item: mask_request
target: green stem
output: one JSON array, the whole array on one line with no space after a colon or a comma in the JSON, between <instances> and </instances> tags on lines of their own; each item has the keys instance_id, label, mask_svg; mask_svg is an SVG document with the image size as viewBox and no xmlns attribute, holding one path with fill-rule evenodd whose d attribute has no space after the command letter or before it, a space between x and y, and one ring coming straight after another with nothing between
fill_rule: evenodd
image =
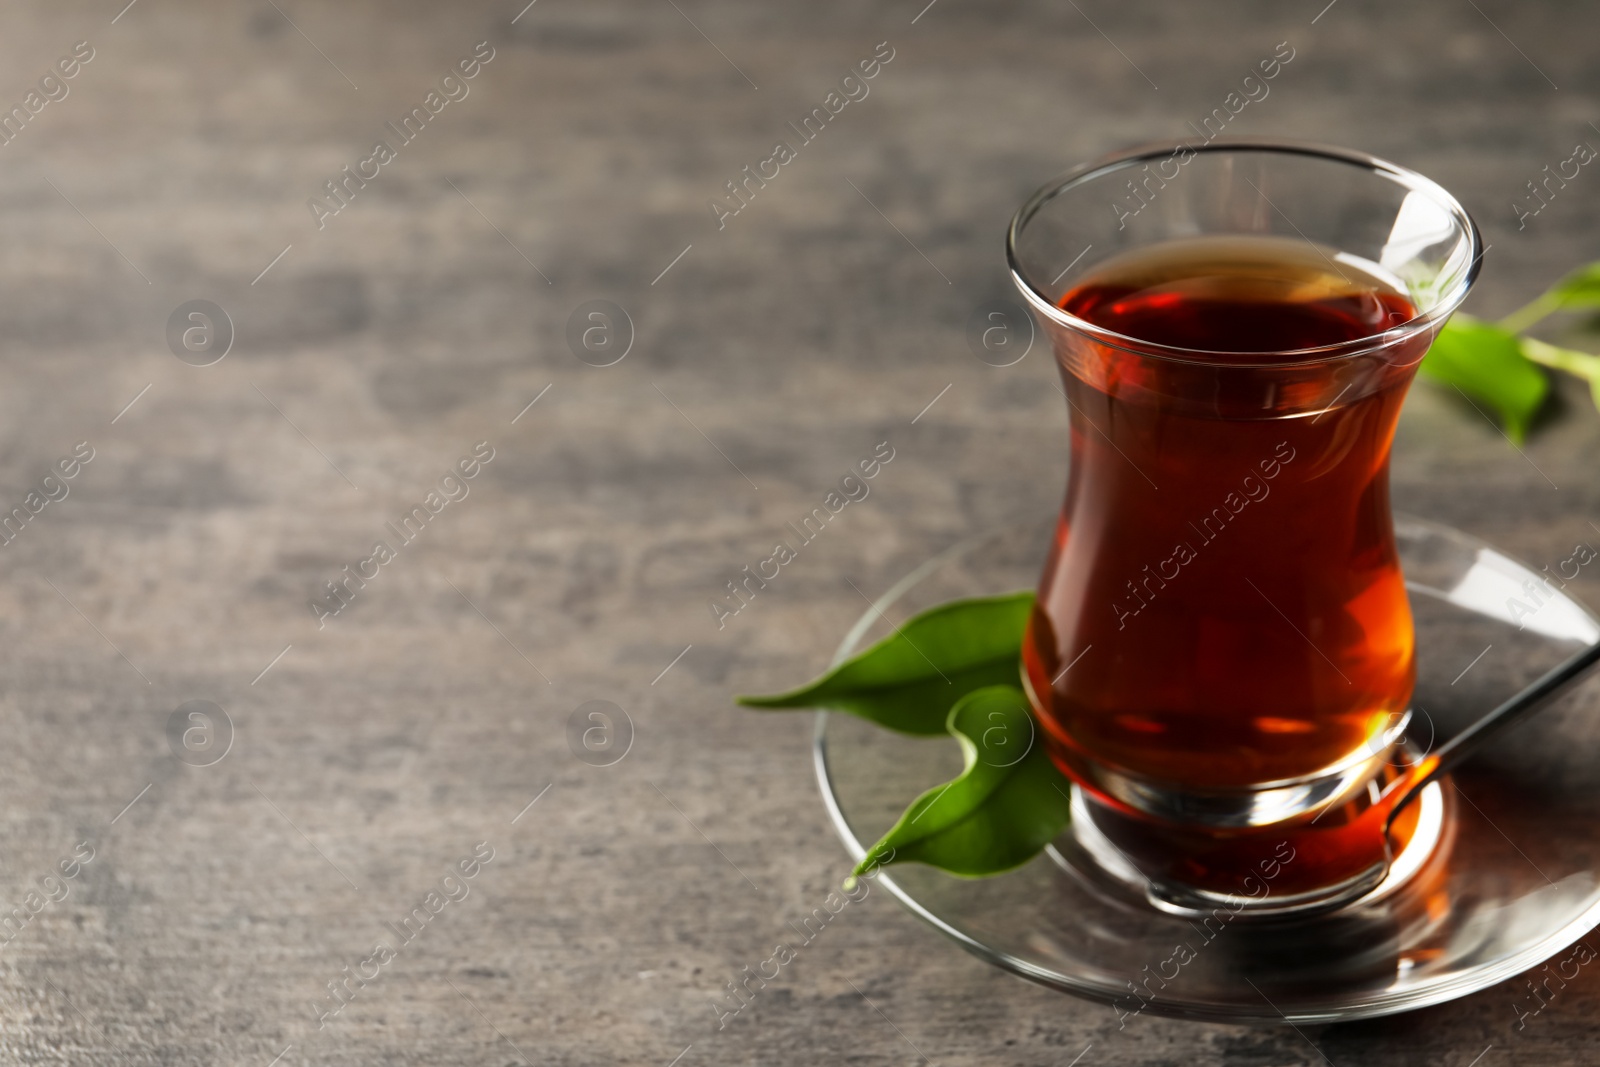
<instances>
[{"instance_id":1,"label":"green stem","mask_svg":"<svg viewBox=\"0 0 1600 1067\"><path fill-rule=\"evenodd\" d=\"M1497 324L1500 328L1513 333L1521 333L1557 310L1562 306L1563 300L1551 291L1547 291L1534 300L1501 319Z\"/></svg>"},{"instance_id":2,"label":"green stem","mask_svg":"<svg viewBox=\"0 0 1600 1067\"><path fill-rule=\"evenodd\" d=\"M1573 375L1589 381L1594 388L1600 389L1600 355L1555 346L1533 338L1519 338L1523 353L1529 360ZM1600 403L1600 394L1597 394L1597 403Z\"/></svg>"}]
</instances>

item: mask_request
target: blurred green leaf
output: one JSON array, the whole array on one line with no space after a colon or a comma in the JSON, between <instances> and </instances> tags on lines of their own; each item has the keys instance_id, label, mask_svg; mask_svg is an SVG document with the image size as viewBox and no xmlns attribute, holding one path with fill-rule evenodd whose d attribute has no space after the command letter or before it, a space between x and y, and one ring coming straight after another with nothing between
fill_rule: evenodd
<instances>
[{"instance_id":1,"label":"blurred green leaf","mask_svg":"<svg viewBox=\"0 0 1600 1067\"><path fill-rule=\"evenodd\" d=\"M735 697L738 704L762 709L828 708L849 712L886 727L910 734L935 735L945 732L948 713L958 700L981 687L1018 683L1021 641L1034 598L1030 591L1001 596L953 601L923 612L900 626L891 635L803 687L776 695Z\"/></svg>"},{"instance_id":2,"label":"blurred green leaf","mask_svg":"<svg viewBox=\"0 0 1600 1067\"><path fill-rule=\"evenodd\" d=\"M1421 364L1421 371L1434 379L1456 387L1472 401L1488 404L1499 417L1508 436L1517 443L1524 439L1528 426L1549 392L1549 382L1544 372L1524 354L1520 339L1508 330L1458 313L1443 328Z\"/></svg>"},{"instance_id":3,"label":"blurred green leaf","mask_svg":"<svg viewBox=\"0 0 1600 1067\"><path fill-rule=\"evenodd\" d=\"M1004 872L1027 862L1060 834L1070 820L1070 783L1047 756L1025 694L1014 686L993 686L970 693L951 709L945 727L961 746L966 767L958 778L921 794L855 868L855 875L889 864L915 860L964 877L981 877Z\"/></svg>"}]
</instances>

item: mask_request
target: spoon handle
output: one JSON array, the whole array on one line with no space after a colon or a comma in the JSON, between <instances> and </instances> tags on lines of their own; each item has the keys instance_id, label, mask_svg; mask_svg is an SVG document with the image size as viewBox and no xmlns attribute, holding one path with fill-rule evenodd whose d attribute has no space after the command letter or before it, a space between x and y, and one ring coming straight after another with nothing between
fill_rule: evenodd
<instances>
[{"instance_id":1,"label":"spoon handle","mask_svg":"<svg viewBox=\"0 0 1600 1067\"><path fill-rule=\"evenodd\" d=\"M1386 827L1392 824L1396 816L1429 783L1459 766L1479 749L1488 738L1502 729L1535 714L1590 674L1600 662L1600 641L1583 649L1498 706L1448 742L1419 761L1408 773L1397 778L1385 792L1398 795L1386 819Z\"/></svg>"}]
</instances>

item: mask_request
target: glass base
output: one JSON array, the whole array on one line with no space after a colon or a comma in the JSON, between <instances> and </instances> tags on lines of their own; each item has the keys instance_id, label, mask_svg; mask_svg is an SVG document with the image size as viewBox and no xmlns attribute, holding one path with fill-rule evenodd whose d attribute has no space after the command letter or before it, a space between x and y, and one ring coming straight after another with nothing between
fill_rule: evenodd
<instances>
[{"instance_id":1,"label":"glass base","mask_svg":"<svg viewBox=\"0 0 1600 1067\"><path fill-rule=\"evenodd\" d=\"M1391 759L1390 742L1402 736L1410 714L1382 736L1380 744L1371 745L1334 768L1302 779L1271 783L1248 790L1203 792L1180 788L1127 774L1067 751L1061 761L1072 776L1119 803L1154 820L1211 827L1223 830L1272 826L1333 805L1341 804L1366 789L1366 784L1378 777ZM1036 709L1041 706L1023 674L1023 687Z\"/></svg>"},{"instance_id":2,"label":"glass base","mask_svg":"<svg viewBox=\"0 0 1600 1067\"><path fill-rule=\"evenodd\" d=\"M1078 786L1072 786L1072 824L1062 840L1047 847L1047 854L1063 868L1090 881L1105 884L1107 876L1120 885L1113 892L1133 893L1164 913L1203 921L1222 912L1240 920L1303 918L1358 903L1370 903L1397 890L1430 863L1444 862L1454 830L1454 798L1438 782L1425 787L1415 801L1417 816L1398 841L1393 857L1373 857L1373 862L1363 862L1342 877L1310 887L1274 892L1273 879L1261 876L1245 880L1237 892L1223 892L1147 874L1120 850L1097 822L1096 812L1102 820L1109 813Z\"/></svg>"},{"instance_id":3,"label":"glass base","mask_svg":"<svg viewBox=\"0 0 1600 1067\"><path fill-rule=\"evenodd\" d=\"M1381 883L1316 910L1247 918L1235 895L1199 898L1156 884L1095 846L1081 798L1078 823L1040 856L1015 871L990 879L961 879L914 863L886 868L876 878L908 908L976 955L1025 979L1107 1003L1122 1019L1142 1013L1237 1021L1320 1023L1390 1014L1464 996L1529 969L1570 946L1600 922L1600 769L1589 755L1600 740L1593 682L1507 736L1414 802L1416 827ZM1397 537L1417 627L1419 677L1407 739L1414 750L1427 751L1600 635L1600 619L1563 593L1545 597L1532 615L1507 603L1524 597L1523 582L1544 577L1459 531L1400 516ZM819 713L813 755L824 802L849 853L858 860L918 793L961 772L960 752L951 741L895 735L848 715ZM1033 586L1054 522L1015 524L965 542L919 566L884 594L852 629L838 655L841 659L888 632L889 624L951 598L991 594Z\"/></svg>"}]
</instances>

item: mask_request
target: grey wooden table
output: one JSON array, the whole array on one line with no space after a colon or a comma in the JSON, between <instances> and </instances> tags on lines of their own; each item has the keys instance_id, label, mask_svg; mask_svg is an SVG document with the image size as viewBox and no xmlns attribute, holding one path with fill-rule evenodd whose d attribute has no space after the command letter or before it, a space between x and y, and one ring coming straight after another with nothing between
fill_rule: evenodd
<instances>
[{"instance_id":1,"label":"grey wooden table","mask_svg":"<svg viewBox=\"0 0 1600 1067\"><path fill-rule=\"evenodd\" d=\"M1600 144L1594 9L1574 2L1002 3L465 2L12 0L0 15L0 104L19 106L0 152L0 504L26 509L1 547L0 913L0 1061L23 1063L186 1064L1059 1063L1108 1064L1553 1064L1591 1061L1600 991L1587 975L1523 1031L1513 1027L1518 982L1401 1018L1303 1033L1137 1019L1027 985L967 957L878 893L851 910L725 1028L714 1005L845 873L807 763L808 719L736 713L730 694L790 684L820 667L868 593L974 529L1055 508L1064 471L1065 414L1042 354L1002 370L973 358L963 334L974 307L1007 294L1001 231L1021 198L1056 171L1131 141L1181 137L1283 41L1296 57L1229 130L1346 143L1421 169L1464 197L1494 244L1475 310L1503 312L1600 247L1591 168L1520 229L1512 203L1580 140ZM1423 384L1410 399L1397 446L1395 488L1411 511L1459 525L1541 563L1594 536L1600 420L1573 389L1522 457L1461 401ZM896 451L871 490L722 629L708 603L881 441ZM569 739L595 699L623 709L586 763ZM856 95L808 142L789 131L834 91ZM738 211L726 184L766 165ZM200 299L224 309L204 321L173 312ZM83 441L94 458L43 481ZM794 159L769 165L777 140L799 143ZM877 54L871 80L839 82Z\"/></svg>"}]
</instances>

